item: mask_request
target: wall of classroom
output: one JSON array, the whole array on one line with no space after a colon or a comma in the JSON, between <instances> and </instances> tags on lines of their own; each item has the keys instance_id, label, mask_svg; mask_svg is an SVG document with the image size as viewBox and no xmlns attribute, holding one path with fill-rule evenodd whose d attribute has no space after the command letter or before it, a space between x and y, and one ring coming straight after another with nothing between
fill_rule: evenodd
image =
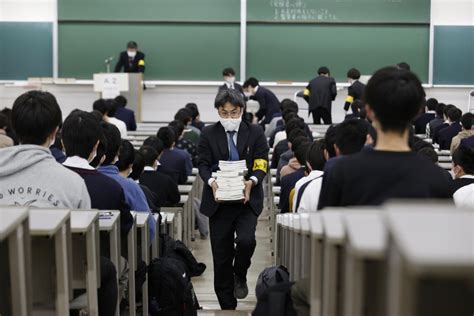
<instances>
[{"instance_id":1,"label":"wall of classroom","mask_svg":"<svg viewBox=\"0 0 474 316\"><path fill-rule=\"evenodd\" d=\"M431 0L431 21L433 25L438 26L435 33L446 34L446 27L450 26L449 32L454 32L458 40L452 41L452 36L439 37L438 44L435 37L434 54L434 84L467 84L474 85L474 72L468 72L472 66L471 50L473 45L466 44L474 42L470 37L473 33L474 23L474 6L471 0ZM24 22L23 28L36 29L35 25L30 22L40 22L51 23L51 38L54 32L54 26L57 19L57 0L0 0L0 24L10 22ZM0 52L1 56L9 64L14 64L17 60L10 60L17 50L23 48L25 55L30 57L26 60L31 61L28 69L32 69L33 73L26 74L21 68L8 72L0 70L0 79L24 79L35 76L48 76L52 75L53 56L54 52L42 49L42 55L27 45L23 44L18 47L13 46L4 46ZM464 53L453 59L447 52L437 49L449 45L454 51L463 49ZM455 80L449 70L453 68L461 68L464 73L460 75L461 80ZM31 37L32 32L26 32L25 37ZM454 67L446 67L449 63L454 63ZM210 80L205 76L197 80ZM93 45L87 45L88 49L93 49ZM250 57L248 67L253 63ZM442 41L451 40L444 45ZM235 59L230 63L239 63ZM177 77L171 77L166 79L178 79ZM234 65L236 69L240 65ZM42 64L43 68L37 66Z\"/></svg>"}]
</instances>

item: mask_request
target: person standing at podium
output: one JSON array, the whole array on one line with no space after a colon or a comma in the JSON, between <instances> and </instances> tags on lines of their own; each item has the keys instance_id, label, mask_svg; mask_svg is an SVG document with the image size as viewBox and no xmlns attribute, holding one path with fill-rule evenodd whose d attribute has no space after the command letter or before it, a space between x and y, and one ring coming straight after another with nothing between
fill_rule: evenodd
<instances>
[{"instance_id":1,"label":"person standing at podium","mask_svg":"<svg viewBox=\"0 0 474 316\"><path fill-rule=\"evenodd\" d=\"M119 59L115 67L115 72L121 72L123 67L123 71L127 73L144 73L145 69L145 54L139 51L138 52L138 47L137 42L131 41L127 43L127 50L120 53Z\"/></svg>"}]
</instances>

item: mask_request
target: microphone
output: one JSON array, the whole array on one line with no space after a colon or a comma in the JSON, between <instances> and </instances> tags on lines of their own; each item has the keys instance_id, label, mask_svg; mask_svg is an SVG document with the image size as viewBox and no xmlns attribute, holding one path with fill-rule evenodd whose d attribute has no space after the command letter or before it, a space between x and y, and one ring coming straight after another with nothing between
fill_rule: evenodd
<instances>
[{"instance_id":1,"label":"microphone","mask_svg":"<svg viewBox=\"0 0 474 316\"><path fill-rule=\"evenodd\" d=\"M106 61L103 61L107 64L111 62L114 58L112 55L111 57L110 57L104 60Z\"/></svg>"}]
</instances>

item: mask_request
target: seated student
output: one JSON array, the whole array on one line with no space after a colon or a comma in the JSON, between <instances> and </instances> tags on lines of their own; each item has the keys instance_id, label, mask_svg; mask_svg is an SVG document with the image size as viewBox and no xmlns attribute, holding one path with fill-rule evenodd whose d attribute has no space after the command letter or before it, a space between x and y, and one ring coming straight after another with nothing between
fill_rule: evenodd
<instances>
[{"instance_id":1,"label":"seated student","mask_svg":"<svg viewBox=\"0 0 474 316\"><path fill-rule=\"evenodd\" d=\"M159 148L159 154L152 146L142 146L139 151L143 158L145 165L143 174L139 177L139 182L149 188L153 192L155 193L158 199L158 206L162 207L165 206L170 206L180 202L180 195L177 184L173 180L172 178L165 174L157 171L158 161L159 157L162 152L163 148L161 141L154 146Z\"/></svg>"},{"instance_id":2,"label":"seated student","mask_svg":"<svg viewBox=\"0 0 474 316\"><path fill-rule=\"evenodd\" d=\"M192 117L191 110L190 110L186 108L180 108L176 113L173 120L177 120L182 122L184 126L184 131L183 138L195 144L197 144L199 140L199 138L201 131L197 128L191 125L192 121Z\"/></svg>"},{"instance_id":3,"label":"seated student","mask_svg":"<svg viewBox=\"0 0 474 316\"><path fill-rule=\"evenodd\" d=\"M377 131L377 142L373 150L365 150L339 160L333 166L322 189L318 209L330 206L379 205L389 199L396 198L452 198L452 192L449 181L445 176L443 170L422 158L410 150L408 140L411 123L423 104L425 93L419 80L413 73L392 67L388 67L378 70L370 79L366 89L365 97L367 105L367 112Z\"/></svg>"},{"instance_id":4,"label":"seated student","mask_svg":"<svg viewBox=\"0 0 474 316\"><path fill-rule=\"evenodd\" d=\"M279 126L279 127L275 129L275 133L270 136L269 144L274 150L276 146L281 140L282 140L286 139L288 135L286 129L286 124L291 120L298 118L298 117L297 113L293 112L293 110L287 109L284 110L283 119L283 124Z\"/></svg>"},{"instance_id":5,"label":"seated student","mask_svg":"<svg viewBox=\"0 0 474 316\"><path fill-rule=\"evenodd\" d=\"M118 107L118 105L116 101L112 99L98 99L93 104L93 110L96 110L102 113L104 121L113 125L117 127L120 132L121 138L127 137L127 129L126 124L122 121L114 117L115 114Z\"/></svg>"},{"instance_id":6,"label":"seated student","mask_svg":"<svg viewBox=\"0 0 474 316\"><path fill-rule=\"evenodd\" d=\"M177 179L177 184L185 184L187 181L187 177L192 174L192 165L191 156L186 152L180 149L175 148L175 141L176 137L173 128L166 126L168 127L161 127L158 131L157 136L163 143L164 149L159 161L160 165L157 170Z\"/></svg>"},{"instance_id":7,"label":"seated student","mask_svg":"<svg viewBox=\"0 0 474 316\"><path fill-rule=\"evenodd\" d=\"M462 131L452 139L450 150L452 156L454 152L454 151L458 148L462 140L472 136L474 136L474 114L472 113L466 113L461 117L461 121Z\"/></svg>"},{"instance_id":8,"label":"seated student","mask_svg":"<svg viewBox=\"0 0 474 316\"><path fill-rule=\"evenodd\" d=\"M185 108L189 109L191 113L192 117L192 121L191 125L195 127L200 130L202 130L203 129L205 125L200 119L200 114L197 105L194 103L189 103L185 105Z\"/></svg>"},{"instance_id":9,"label":"seated student","mask_svg":"<svg viewBox=\"0 0 474 316\"><path fill-rule=\"evenodd\" d=\"M452 108L448 113L448 122L449 126L439 131L438 137L439 149L442 150L449 150L451 145L452 140L462 129L460 122L462 115L462 111L457 108Z\"/></svg>"},{"instance_id":10,"label":"seated student","mask_svg":"<svg viewBox=\"0 0 474 316\"><path fill-rule=\"evenodd\" d=\"M186 140L183 136L184 132L184 126L182 122L178 120L175 120L171 122L170 121L169 126L173 128L174 131L176 136L175 145L177 149L183 150L187 152L191 157L193 165L193 166L197 166L197 149L196 145L187 139Z\"/></svg>"},{"instance_id":11,"label":"seated student","mask_svg":"<svg viewBox=\"0 0 474 316\"><path fill-rule=\"evenodd\" d=\"M472 148L474 148L474 136L472 136L467 138L466 138L462 140L461 139L460 145L462 145Z\"/></svg>"},{"instance_id":12,"label":"seated student","mask_svg":"<svg viewBox=\"0 0 474 316\"><path fill-rule=\"evenodd\" d=\"M127 99L123 96L118 96L114 99L118 106L115 113L114 117L119 120L123 121L126 125L127 131L136 131L137 128L134 111L126 108L127 103Z\"/></svg>"},{"instance_id":13,"label":"seated student","mask_svg":"<svg viewBox=\"0 0 474 316\"><path fill-rule=\"evenodd\" d=\"M417 153L417 155L426 159L434 163L434 164L439 166L439 160L438 155L434 149L433 146L430 147L428 146L421 148L417 150L413 149L413 151ZM443 171L447 179L451 181L453 178L451 174L448 170L443 169ZM431 144L428 143L428 145L432 145ZM423 143L422 142L419 142L419 143ZM423 142L424 143L426 143L427 142Z\"/></svg>"},{"instance_id":14,"label":"seated student","mask_svg":"<svg viewBox=\"0 0 474 316\"><path fill-rule=\"evenodd\" d=\"M455 176L455 180L453 182L453 196L456 206L461 207L467 207L474 208L474 149L465 146L461 146L453 153L453 172Z\"/></svg>"},{"instance_id":15,"label":"seated student","mask_svg":"<svg viewBox=\"0 0 474 316\"><path fill-rule=\"evenodd\" d=\"M285 137L277 143L275 145L273 151L271 164L271 168L275 168L279 165L278 164L280 158L280 155L285 152L289 149L288 144L288 140L286 136L287 135L294 129L299 129L303 130L305 125L304 121L297 117L290 120L289 120L287 124L285 124Z\"/></svg>"},{"instance_id":16,"label":"seated student","mask_svg":"<svg viewBox=\"0 0 474 316\"><path fill-rule=\"evenodd\" d=\"M295 186L295 193L293 199L293 207L294 211L299 213L312 212L316 212L318 204L320 191L321 190L324 166L328 157L325 153L325 145L323 140L319 140L312 143L307 152L306 166L308 175L297 182Z\"/></svg>"},{"instance_id":17,"label":"seated student","mask_svg":"<svg viewBox=\"0 0 474 316\"><path fill-rule=\"evenodd\" d=\"M0 149L3 148L10 147L14 145L14 143L13 139L8 136L7 135L8 120L7 116L2 113L0 113Z\"/></svg>"},{"instance_id":18,"label":"seated student","mask_svg":"<svg viewBox=\"0 0 474 316\"><path fill-rule=\"evenodd\" d=\"M58 163L62 164L66 159L66 157L64 153L64 149L61 138L61 133L59 130L56 136L55 141L49 148L51 152L51 153Z\"/></svg>"},{"instance_id":19,"label":"seated student","mask_svg":"<svg viewBox=\"0 0 474 316\"><path fill-rule=\"evenodd\" d=\"M449 104L445 106L443 112L443 116L444 122L436 127L435 128L432 132L432 139L434 144L439 144L439 132L443 129L449 126L448 112L453 108L456 106Z\"/></svg>"},{"instance_id":20,"label":"seated student","mask_svg":"<svg viewBox=\"0 0 474 316\"><path fill-rule=\"evenodd\" d=\"M281 178L281 186L280 201L281 213L289 213L291 209L290 200L292 205L292 198L290 195L292 190L294 189L297 182L299 180L305 176L306 155L311 143L308 139L307 141L300 144L295 150L295 156L301 166L300 169L288 175Z\"/></svg>"},{"instance_id":21,"label":"seated student","mask_svg":"<svg viewBox=\"0 0 474 316\"><path fill-rule=\"evenodd\" d=\"M141 189L138 184L128 177L132 167L134 158L133 154L134 152L133 146L128 142L121 146L122 142L120 137L120 133L116 127L112 124L102 123L101 125L103 133L107 142L107 149L105 153L105 158L100 166L97 170L101 173L109 177L117 182L123 190L126 202L132 211L143 212L151 214L145 194ZM150 237L152 241L155 233L155 222L153 216L149 216L149 221ZM119 151L122 153L121 160L119 160ZM114 164L118 159L120 163Z\"/></svg>"},{"instance_id":22,"label":"seated student","mask_svg":"<svg viewBox=\"0 0 474 316\"><path fill-rule=\"evenodd\" d=\"M259 81L255 78L251 77L244 82L243 88L246 92L250 94L250 99L258 101L260 106L258 110L255 114L257 118L260 125L265 129L265 125L270 123L274 117L281 116L280 106L280 102L276 96L272 91L267 88L263 87L259 85Z\"/></svg>"},{"instance_id":23,"label":"seated student","mask_svg":"<svg viewBox=\"0 0 474 316\"><path fill-rule=\"evenodd\" d=\"M297 158L296 158L294 153L299 147L302 143L305 143L310 140L304 135L298 134L300 135L293 138L289 138L292 140L288 144L290 148L287 152L284 153L280 159L279 164L280 169L277 169L277 183L279 183L281 178L294 172L298 170L302 167ZM302 131L300 130L293 130L291 136L298 135L297 131ZM283 163L288 159L286 164ZM290 159L290 154L292 156Z\"/></svg>"},{"instance_id":24,"label":"seated student","mask_svg":"<svg viewBox=\"0 0 474 316\"><path fill-rule=\"evenodd\" d=\"M332 115L331 111L332 103L335 99L337 95L336 81L330 75L330 70L325 66L318 68L318 76L310 81L304 92L304 97L309 106L308 112L313 114L313 124L321 124L321 118L325 124L332 124Z\"/></svg>"},{"instance_id":25,"label":"seated student","mask_svg":"<svg viewBox=\"0 0 474 316\"><path fill-rule=\"evenodd\" d=\"M224 80L224 84L218 87L218 93L228 89L232 89L238 91L244 98L244 91L243 87L239 84L235 82L235 71L232 67L227 67L222 71L222 75Z\"/></svg>"},{"instance_id":26,"label":"seated student","mask_svg":"<svg viewBox=\"0 0 474 316\"><path fill-rule=\"evenodd\" d=\"M62 120L61 110L54 96L48 92L36 91L29 91L19 96L14 102L12 112L12 124L21 145L0 149L0 205L7 205L28 206L40 208L48 208L87 209L91 208L91 201L84 180L77 175L56 162L48 148L54 140Z\"/></svg>"},{"instance_id":27,"label":"seated student","mask_svg":"<svg viewBox=\"0 0 474 316\"><path fill-rule=\"evenodd\" d=\"M354 68L353 68L348 71L347 76L348 80L351 85L348 89L348 95L345 101L344 108L344 110L347 114L347 112L352 103L357 100L362 100L362 98L364 94L365 88L365 84L361 83L359 80L361 75L359 70ZM354 110L353 113L354 115Z\"/></svg>"},{"instance_id":28,"label":"seated student","mask_svg":"<svg viewBox=\"0 0 474 316\"><path fill-rule=\"evenodd\" d=\"M297 103L292 100L288 99L283 99L280 104L280 108L282 113L282 116L270 122L265 131L265 135L266 137L270 137L270 146L273 147L273 144L274 138L277 132L285 129L283 128L284 122L283 115L289 111L290 111L296 114L298 113L298 107Z\"/></svg>"},{"instance_id":29,"label":"seated student","mask_svg":"<svg viewBox=\"0 0 474 316\"><path fill-rule=\"evenodd\" d=\"M360 100L354 100L350 105L352 113L345 116L344 120L357 119L361 118L360 117L360 112L363 107L364 107L364 103Z\"/></svg>"},{"instance_id":30,"label":"seated student","mask_svg":"<svg viewBox=\"0 0 474 316\"><path fill-rule=\"evenodd\" d=\"M437 99L431 98L426 101L426 105L423 109L423 113L420 114L416 119L414 123L415 130L415 134L426 134L427 124L437 117L436 116L436 111L435 113L438 103Z\"/></svg>"},{"instance_id":31,"label":"seated student","mask_svg":"<svg viewBox=\"0 0 474 316\"><path fill-rule=\"evenodd\" d=\"M63 165L80 175L85 181L91 200L91 206L93 209L106 210L120 210L121 230L122 235L126 235L132 226L133 220L130 212L130 208L125 201L125 196L122 187L114 180L102 174L89 164L93 160L96 155L102 133L99 123L90 113L84 112L80 112L67 117L63 125L62 132L62 138L67 158Z\"/></svg>"},{"instance_id":32,"label":"seated student","mask_svg":"<svg viewBox=\"0 0 474 316\"><path fill-rule=\"evenodd\" d=\"M435 118L433 119L427 124L426 129L426 135L431 138L433 137L434 130L439 126L444 123L444 115L443 113L446 106L444 103L438 103L435 110L436 111Z\"/></svg>"}]
</instances>

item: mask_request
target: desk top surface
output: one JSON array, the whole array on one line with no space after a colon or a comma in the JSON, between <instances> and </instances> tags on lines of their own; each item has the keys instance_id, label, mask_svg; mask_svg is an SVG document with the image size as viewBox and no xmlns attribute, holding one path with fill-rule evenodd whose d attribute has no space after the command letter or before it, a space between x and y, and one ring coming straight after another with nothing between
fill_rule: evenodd
<instances>
[{"instance_id":1,"label":"desk top surface","mask_svg":"<svg viewBox=\"0 0 474 316\"><path fill-rule=\"evenodd\" d=\"M76 210L71 212L71 231L74 233L84 233L88 231L98 218L99 214L98 211L97 211Z\"/></svg>"},{"instance_id":2,"label":"desk top surface","mask_svg":"<svg viewBox=\"0 0 474 316\"><path fill-rule=\"evenodd\" d=\"M339 244L344 241L345 234L342 219L342 212L329 209L325 209L321 214L323 222L324 232L327 239L330 243Z\"/></svg>"},{"instance_id":3,"label":"desk top surface","mask_svg":"<svg viewBox=\"0 0 474 316\"><path fill-rule=\"evenodd\" d=\"M28 208L22 207L15 208L14 206L10 208L0 208L0 241L5 239L13 231L28 217Z\"/></svg>"},{"instance_id":4,"label":"desk top surface","mask_svg":"<svg viewBox=\"0 0 474 316\"><path fill-rule=\"evenodd\" d=\"M51 236L55 234L65 223L70 217L70 211L63 209L31 209L29 213L29 221L30 231L31 235L39 235L37 236L46 235Z\"/></svg>"},{"instance_id":5,"label":"desk top surface","mask_svg":"<svg viewBox=\"0 0 474 316\"><path fill-rule=\"evenodd\" d=\"M180 193L187 193L191 192L192 188L192 185L178 185L178 189Z\"/></svg>"},{"instance_id":6,"label":"desk top surface","mask_svg":"<svg viewBox=\"0 0 474 316\"><path fill-rule=\"evenodd\" d=\"M99 214L99 226L100 230L105 231L111 231L116 224L117 224L120 217L120 212L118 211L100 211Z\"/></svg>"},{"instance_id":7,"label":"desk top surface","mask_svg":"<svg viewBox=\"0 0 474 316\"><path fill-rule=\"evenodd\" d=\"M324 231L323 229L323 225L321 213L317 212L318 213L310 213L309 217L310 227L311 232L313 236L319 237L323 236Z\"/></svg>"},{"instance_id":8,"label":"desk top surface","mask_svg":"<svg viewBox=\"0 0 474 316\"><path fill-rule=\"evenodd\" d=\"M136 222L138 227L143 227L147 225L150 214L146 212L137 212L136 215Z\"/></svg>"}]
</instances>

